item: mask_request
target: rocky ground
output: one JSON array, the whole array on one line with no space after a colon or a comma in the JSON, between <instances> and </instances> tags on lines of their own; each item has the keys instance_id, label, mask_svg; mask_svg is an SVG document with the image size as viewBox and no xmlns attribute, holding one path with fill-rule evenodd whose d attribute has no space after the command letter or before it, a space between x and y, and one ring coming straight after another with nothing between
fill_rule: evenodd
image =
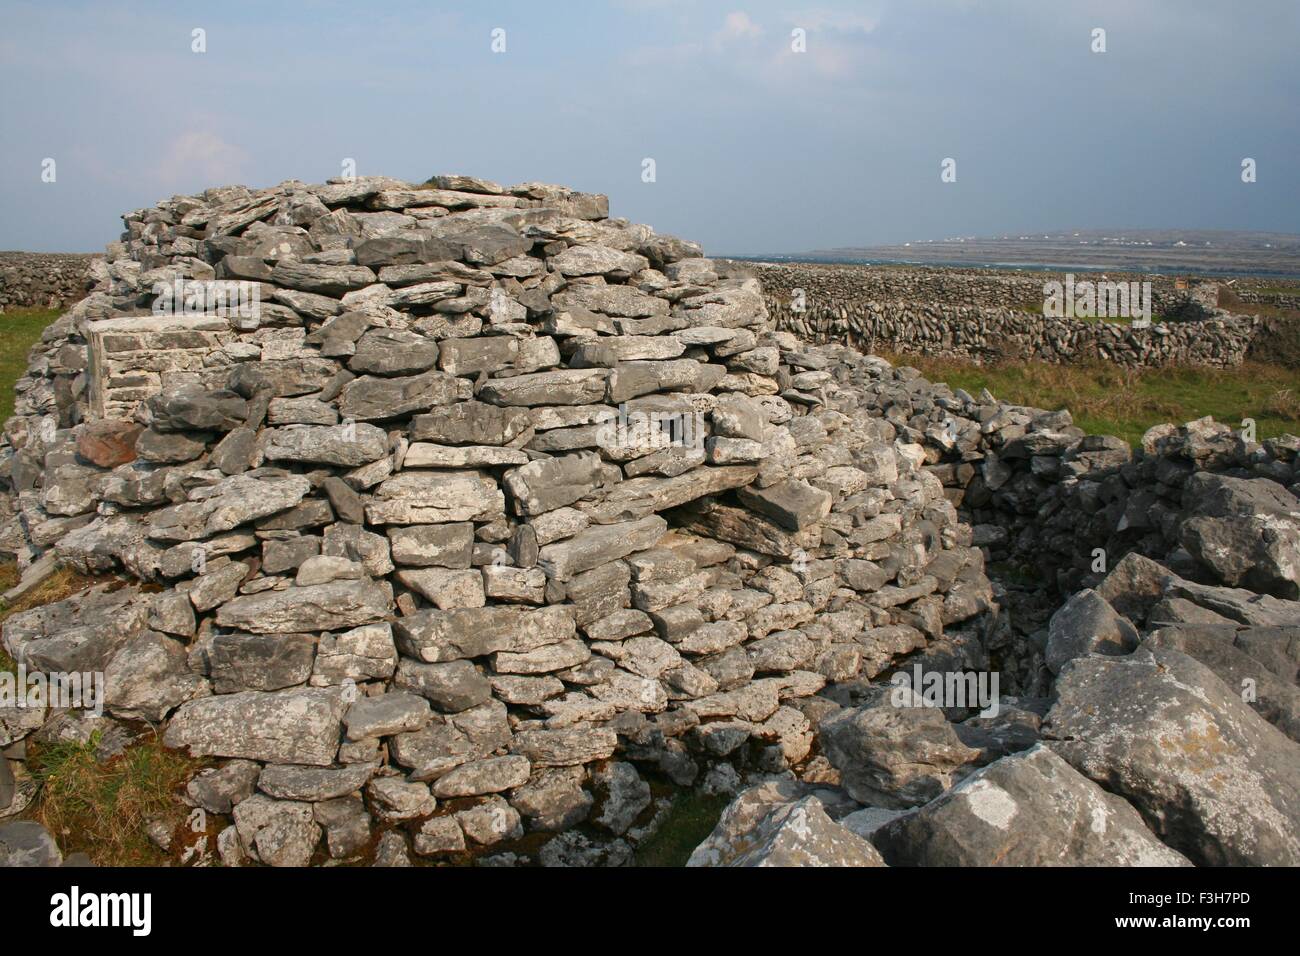
<instances>
[{"instance_id":1,"label":"rocky ground","mask_svg":"<svg viewBox=\"0 0 1300 956\"><path fill-rule=\"evenodd\" d=\"M23 380L0 458L8 493L0 545L18 557L28 589L57 565L115 581L8 619L4 649L33 672L103 672L105 715L87 720L52 708L0 708L0 815L17 817L36 795L24 761L49 739L131 740L158 726L167 745L210 760L182 797L214 822L186 857L194 863L457 862L607 866L628 863L665 817L673 791L740 792L693 864L1203 864L1300 862L1300 752L1295 741L1300 518L1295 442L1196 456L1227 441L1209 424L1153 436L1152 459L1182 464L1150 476L1052 414L957 393L840 346L812 347L772 327L758 282L741 269L702 258L696 246L608 216L606 199L553 186L439 177L422 187L379 178L181 196L125 217L127 231L96 267L96 290L48 330ZM985 556L1059 520L1091 483L1114 568L1081 581L1076 550L1056 541L1046 590L1013 592L989 580ZM262 302L258 317L158 313L159 290L180 280L255 282ZM916 666L939 675L1000 675L997 715L969 706L923 706L889 679ZM0 861L54 863L61 850L37 824L0 823ZM1123 506L1154 481L1172 518L1134 543ZM1059 506L1037 517L1025 497L1047 475ZM151 834L161 847L191 838L164 825ZM1093 586L1057 595L1055 581Z\"/></svg>"}]
</instances>

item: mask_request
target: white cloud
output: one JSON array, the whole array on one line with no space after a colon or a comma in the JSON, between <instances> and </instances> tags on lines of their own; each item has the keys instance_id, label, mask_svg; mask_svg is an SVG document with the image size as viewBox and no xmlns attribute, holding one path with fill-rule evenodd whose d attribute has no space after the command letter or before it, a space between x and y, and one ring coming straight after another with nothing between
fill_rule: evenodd
<instances>
[{"instance_id":1,"label":"white cloud","mask_svg":"<svg viewBox=\"0 0 1300 956\"><path fill-rule=\"evenodd\" d=\"M250 157L246 151L225 141L213 132L205 130L191 130L182 133L171 140L165 148L153 171L165 188L180 189L239 183L247 172Z\"/></svg>"},{"instance_id":2,"label":"white cloud","mask_svg":"<svg viewBox=\"0 0 1300 956\"><path fill-rule=\"evenodd\" d=\"M716 36L717 40L741 39L749 37L756 37L762 34L762 28L751 19L748 14L742 11L730 12L726 17L722 28Z\"/></svg>"}]
</instances>

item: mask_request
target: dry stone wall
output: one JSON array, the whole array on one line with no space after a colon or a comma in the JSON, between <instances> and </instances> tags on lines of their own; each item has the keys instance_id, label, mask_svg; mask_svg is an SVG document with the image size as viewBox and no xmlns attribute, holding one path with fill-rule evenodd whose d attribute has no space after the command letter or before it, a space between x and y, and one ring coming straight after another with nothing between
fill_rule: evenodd
<instances>
[{"instance_id":1,"label":"dry stone wall","mask_svg":"<svg viewBox=\"0 0 1300 956\"><path fill-rule=\"evenodd\" d=\"M831 682L877 675L914 651L976 655L993 594L978 551L918 445L866 407L823 352L772 328L758 282L682 241L607 215L606 198L533 182L510 187L451 175L420 186L382 178L215 189L125 216L126 234L94 268L95 290L47 330L22 381L0 453L7 511L0 542L34 578L53 563L127 579L7 620L3 646L31 670L103 672L107 686L103 727L124 738L161 723L165 743L220 761L188 788L188 799L221 821L215 850L222 860L287 864L376 854L380 861L487 853L552 863L625 861L659 810L649 780L684 785L758 766L774 772L809 759L819 692ZM51 714L6 727L3 745L44 734ZM563 833L541 846L515 842L531 831Z\"/></svg>"},{"instance_id":2,"label":"dry stone wall","mask_svg":"<svg viewBox=\"0 0 1300 956\"><path fill-rule=\"evenodd\" d=\"M1260 328L1257 318L1194 310L1201 318L1194 321L1156 321L1146 329L1123 323L1045 317L1040 312L1046 273L1028 277L973 274L950 270L918 271L797 264L755 264L775 326L811 342L848 344L863 352L878 350L968 359L979 362L1028 359L1058 363L1105 361L1140 367L1186 364L1226 367L1241 364ZM1186 311L1191 291L1152 285L1152 313L1157 316ZM1118 274L1110 277L1116 282L1142 279ZM802 289L802 310L795 292Z\"/></svg>"},{"instance_id":3,"label":"dry stone wall","mask_svg":"<svg viewBox=\"0 0 1300 956\"><path fill-rule=\"evenodd\" d=\"M1291 435L1259 444L1210 420L1151 428L1138 454L1112 438L1082 435L1065 413L1012 406L924 381L915 371L843 348L823 348L840 390L925 453L925 472L943 482L947 497L975 520L974 542L994 558L1011 558L1060 582L1060 592L1042 608L1043 585L1018 585L1000 570L999 613L979 643L947 648L934 642L883 679L858 678L830 684L817 696L816 757L791 773L751 778L689 860L691 866L1223 866L1296 865L1300 857L1300 441ZM977 684L990 668L1001 678L997 689Z\"/></svg>"},{"instance_id":4,"label":"dry stone wall","mask_svg":"<svg viewBox=\"0 0 1300 956\"><path fill-rule=\"evenodd\" d=\"M0 312L19 307L52 308L65 307L81 299L87 293L91 263L95 256L91 254L66 254L11 252L0 252Z\"/></svg>"},{"instance_id":5,"label":"dry stone wall","mask_svg":"<svg viewBox=\"0 0 1300 956\"><path fill-rule=\"evenodd\" d=\"M986 391L977 396L926 381L913 368L893 368L879 358L861 356L846 348L835 353L848 382L859 388L868 407L926 449L926 469L943 483L946 495L973 529L974 540L993 561L1014 563L1040 574L1063 595L1097 582L1128 552L1158 559L1186 577L1244 587L1290 599L1300 598L1300 542L1276 530L1266 532L1267 516L1279 508L1266 500L1271 489L1285 496L1300 495L1300 439L1290 434L1257 442L1246 432L1208 418L1182 425L1160 424L1147 432L1138 451L1113 436L1089 435L1073 424L1068 410L1049 411L999 402ZM1259 515L1259 533L1243 532L1237 540L1226 540L1200 518L1218 518L1209 488L1264 479L1260 500L1234 504L1237 513Z\"/></svg>"}]
</instances>

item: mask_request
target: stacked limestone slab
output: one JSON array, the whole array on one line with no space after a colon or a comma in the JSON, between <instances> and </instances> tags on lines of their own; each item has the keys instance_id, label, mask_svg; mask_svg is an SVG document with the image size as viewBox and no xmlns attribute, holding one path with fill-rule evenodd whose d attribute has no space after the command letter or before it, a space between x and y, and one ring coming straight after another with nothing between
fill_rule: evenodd
<instances>
[{"instance_id":1,"label":"stacked limestone slab","mask_svg":"<svg viewBox=\"0 0 1300 956\"><path fill-rule=\"evenodd\" d=\"M652 811L648 776L686 786L718 762L780 770L810 756L809 700L829 682L881 674L897 658L936 642L971 641L991 595L979 555L918 446L843 391L826 355L772 330L757 281L701 257L699 247L608 216L606 198L539 183L512 187L451 175L418 186L382 178L215 189L125 216L127 231L96 270L96 290L48 330L23 381L0 458L12 513L0 541L33 575L54 562L162 586L105 588L9 620L3 642L32 669L106 672L110 724L164 723L167 744L230 762L190 786L191 801L232 821L219 842L223 859L286 863L365 855L382 829L381 859L503 848L528 831L580 828L614 841L598 851L570 833L545 861L624 859ZM154 308L178 280L256 283L257 316ZM42 731L24 724L0 744Z\"/></svg>"}]
</instances>

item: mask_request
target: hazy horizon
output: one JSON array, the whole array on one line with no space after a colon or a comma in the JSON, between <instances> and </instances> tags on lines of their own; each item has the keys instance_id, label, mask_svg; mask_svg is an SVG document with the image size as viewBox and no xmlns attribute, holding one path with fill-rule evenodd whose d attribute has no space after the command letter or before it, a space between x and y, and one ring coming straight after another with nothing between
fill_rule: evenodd
<instances>
[{"instance_id":1,"label":"hazy horizon","mask_svg":"<svg viewBox=\"0 0 1300 956\"><path fill-rule=\"evenodd\" d=\"M700 242L713 254L755 255L1072 230L1223 230L1293 234L1300 217L1300 128L1294 107L1300 72L1293 50L1300 8L1283 0L1253 3L1247 12L1207 0L1041 4L1032 0L696 4L674 0L639 0L548 9L513 2L476 9L396 2L374 10L328 1L288 10L235 1L217 9L156 3L20 3L6 4L6 33L0 40L0 250L95 251L119 235L121 213L214 185L326 180L355 158L357 172L421 180L436 172L462 172L506 182L544 180L609 194L612 213ZM956 159L956 182L941 182L941 161ZM1257 182L1242 182L1241 162L1256 163ZM44 160L56 160L56 182L41 181ZM195 28L205 30L206 52L191 52ZM1106 52L1092 52L1095 28L1105 29ZM644 159L655 159L656 181L642 182ZM505 52L492 52L493 30L504 30ZM806 53L795 50L794 30L804 30Z\"/></svg>"}]
</instances>

